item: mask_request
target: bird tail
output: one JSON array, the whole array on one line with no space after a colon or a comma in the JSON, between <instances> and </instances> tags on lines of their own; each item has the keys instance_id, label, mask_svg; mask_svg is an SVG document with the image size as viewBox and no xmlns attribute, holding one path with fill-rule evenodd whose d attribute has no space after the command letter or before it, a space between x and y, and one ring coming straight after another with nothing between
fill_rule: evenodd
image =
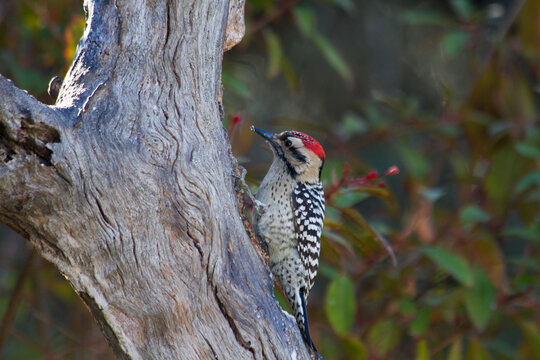
<instances>
[{"instance_id":1,"label":"bird tail","mask_svg":"<svg viewBox=\"0 0 540 360\"><path fill-rule=\"evenodd\" d=\"M304 292L304 288L300 288L295 295L295 301L291 302L293 306L294 315L299 328L304 338L307 343L313 350L317 351L314 345L310 335L309 325L307 313L307 304Z\"/></svg>"}]
</instances>

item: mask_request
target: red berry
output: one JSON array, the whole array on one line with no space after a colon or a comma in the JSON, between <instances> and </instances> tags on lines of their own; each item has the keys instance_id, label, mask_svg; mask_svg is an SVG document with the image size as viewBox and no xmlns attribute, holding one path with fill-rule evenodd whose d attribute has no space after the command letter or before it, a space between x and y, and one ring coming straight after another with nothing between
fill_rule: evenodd
<instances>
[{"instance_id":1,"label":"red berry","mask_svg":"<svg viewBox=\"0 0 540 360\"><path fill-rule=\"evenodd\" d=\"M366 176L366 180L372 180L376 178L377 177L377 173L376 171L372 171Z\"/></svg>"}]
</instances>

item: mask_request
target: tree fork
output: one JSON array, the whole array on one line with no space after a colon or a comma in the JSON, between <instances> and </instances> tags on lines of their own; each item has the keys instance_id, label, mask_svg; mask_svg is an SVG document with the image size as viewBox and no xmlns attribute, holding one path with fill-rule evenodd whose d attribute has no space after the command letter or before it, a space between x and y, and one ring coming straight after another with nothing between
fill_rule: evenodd
<instances>
[{"instance_id":1,"label":"tree fork","mask_svg":"<svg viewBox=\"0 0 540 360\"><path fill-rule=\"evenodd\" d=\"M207 358L234 359L309 358L309 354L293 319L284 314L272 295L272 281L262 259L251 242L239 212L235 160L230 151L219 111L221 65L223 52L239 41L243 33L243 1L192 0L188 1L124 1L86 0L84 5L87 18L86 27L72 65L61 86L55 106L45 106L0 75L0 219L28 239L42 256L57 266L91 310L119 359L186 359Z\"/></svg>"}]
</instances>

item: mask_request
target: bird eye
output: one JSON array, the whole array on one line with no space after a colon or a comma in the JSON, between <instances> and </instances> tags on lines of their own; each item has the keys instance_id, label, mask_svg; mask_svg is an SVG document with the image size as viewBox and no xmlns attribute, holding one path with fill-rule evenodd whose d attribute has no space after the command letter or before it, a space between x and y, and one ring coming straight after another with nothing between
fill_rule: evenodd
<instances>
[{"instance_id":1,"label":"bird eye","mask_svg":"<svg viewBox=\"0 0 540 360\"><path fill-rule=\"evenodd\" d=\"M284 143L286 145L284 146L290 147L292 144L291 140L287 139L286 139Z\"/></svg>"}]
</instances>

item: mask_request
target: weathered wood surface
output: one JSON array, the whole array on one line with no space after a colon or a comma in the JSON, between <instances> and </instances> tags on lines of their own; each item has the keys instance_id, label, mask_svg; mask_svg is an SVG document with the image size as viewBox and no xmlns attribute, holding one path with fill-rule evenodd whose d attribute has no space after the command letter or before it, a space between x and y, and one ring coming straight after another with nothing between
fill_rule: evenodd
<instances>
[{"instance_id":1,"label":"weathered wood surface","mask_svg":"<svg viewBox=\"0 0 540 360\"><path fill-rule=\"evenodd\" d=\"M27 238L45 258L55 264L90 308L118 357L128 359L299 359L310 358L294 321L283 313L272 295L272 281L262 259L252 244L239 213L235 174L237 170L220 117L218 100L226 24L228 16L228 1L205 0L167 1L126 1L86 0L87 25L71 68L65 78L55 106L45 106L0 75L0 219Z\"/></svg>"}]
</instances>

